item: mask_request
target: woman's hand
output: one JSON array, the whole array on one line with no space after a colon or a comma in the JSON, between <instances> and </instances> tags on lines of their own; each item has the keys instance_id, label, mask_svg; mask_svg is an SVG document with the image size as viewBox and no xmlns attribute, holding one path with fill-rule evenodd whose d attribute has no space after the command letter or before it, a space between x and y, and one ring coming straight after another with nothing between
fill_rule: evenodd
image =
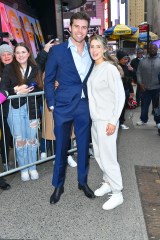
<instances>
[{"instance_id":1,"label":"woman's hand","mask_svg":"<svg viewBox=\"0 0 160 240\"><path fill-rule=\"evenodd\" d=\"M59 85L59 82L56 80L55 79L54 88L57 89Z\"/></svg>"},{"instance_id":2,"label":"woman's hand","mask_svg":"<svg viewBox=\"0 0 160 240\"><path fill-rule=\"evenodd\" d=\"M113 134L114 134L115 130L116 130L116 126L112 124L108 123L107 127L106 128L106 134L109 136Z\"/></svg>"},{"instance_id":3,"label":"woman's hand","mask_svg":"<svg viewBox=\"0 0 160 240\"><path fill-rule=\"evenodd\" d=\"M33 91L34 89L33 85L32 87L28 87L26 84L22 84L24 85L14 87L14 90L16 94L27 94Z\"/></svg>"},{"instance_id":4,"label":"woman's hand","mask_svg":"<svg viewBox=\"0 0 160 240\"><path fill-rule=\"evenodd\" d=\"M48 53L51 47L55 45L54 44L53 39L51 40L46 44L45 43L44 50L44 51Z\"/></svg>"}]
</instances>

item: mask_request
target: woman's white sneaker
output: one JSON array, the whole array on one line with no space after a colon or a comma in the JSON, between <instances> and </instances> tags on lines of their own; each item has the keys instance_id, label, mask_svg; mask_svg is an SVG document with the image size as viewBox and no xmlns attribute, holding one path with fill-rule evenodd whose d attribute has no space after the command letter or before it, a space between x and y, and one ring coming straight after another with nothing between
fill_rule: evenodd
<instances>
[{"instance_id":1,"label":"woman's white sneaker","mask_svg":"<svg viewBox=\"0 0 160 240\"><path fill-rule=\"evenodd\" d=\"M48 158L47 157L47 154L44 152L42 152L41 155L41 160L44 159Z\"/></svg>"},{"instance_id":2,"label":"woman's white sneaker","mask_svg":"<svg viewBox=\"0 0 160 240\"><path fill-rule=\"evenodd\" d=\"M32 180L36 180L39 179L39 175L37 171L38 170L30 170L29 172Z\"/></svg>"},{"instance_id":3,"label":"woman's white sneaker","mask_svg":"<svg viewBox=\"0 0 160 240\"><path fill-rule=\"evenodd\" d=\"M30 179L30 177L28 171L24 171L26 172L21 172L21 180L24 181L29 181Z\"/></svg>"},{"instance_id":4,"label":"woman's white sneaker","mask_svg":"<svg viewBox=\"0 0 160 240\"><path fill-rule=\"evenodd\" d=\"M112 194L111 195L110 199L103 204L102 208L105 210L111 210L115 208L123 203L123 196L121 192L120 193L116 193Z\"/></svg>"},{"instance_id":5,"label":"woman's white sneaker","mask_svg":"<svg viewBox=\"0 0 160 240\"><path fill-rule=\"evenodd\" d=\"M74 167L78 166L77 165L77 164L74 160L70 154L67 159L67 161L69 165L69 166Z\"/></svg>"},{"instance_id":6,"label":"woman's white sneaker","mask_svg":"<svg viewBox=\"0 0 160 240\"><path fill-rule=\"evenodd\" d=\"M112 191L111 190L111 189L108 183L104 182L103 184L102 182L102 185L99 189L95 190L94 195L97 196L102 196Z\"/></svg>"}]
</instances>

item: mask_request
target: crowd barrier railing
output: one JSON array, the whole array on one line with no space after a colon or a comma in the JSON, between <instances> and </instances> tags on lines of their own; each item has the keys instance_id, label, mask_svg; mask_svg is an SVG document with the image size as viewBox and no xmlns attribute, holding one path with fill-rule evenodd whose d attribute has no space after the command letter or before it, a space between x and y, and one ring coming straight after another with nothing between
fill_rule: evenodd
<instances>
[{"instance_id":1,"label":"crowd barrier railing","mask_svg":"<svg viewBox=\"0 0 160 240\"><path fill-rule=\"evenodd\" d=\"M26 168L51 160L53 161L55 159L54 148L54 143L52 139L52 150L49 154L47 151L46 130L46 118L44 109L45 103L44 91L39 91L41 92L36 92L25 95L17 95L9 96L4 106L2 103L0 106L0 135L1 147L0 170L0 177L2 177L19 171ZM33 100L34 98L35 109L36 121L28 121L30 113L29 106L31 96ZM42 135L42 126L45 143L45 147L46 157L42 159L41 158L40 144ZM17 99L18 105L18 109L16 113L12 107L12 101ZM72 141L71 148L68 152L71 153L78 151L76 147ZM10 138L6 128L7 123L10 127L10 129L12 138L12 142L9 142ZM25 108L20 108L22 99L25 99ZM8 117L4 115L6 110L4 107L9 109ZM29 135L29 140L24 136L27 131L28 137ZM35 159L35 147L36 149L36 158L33 162L33 156ZM39 119L39 112L41 113L41 117ZM50 123L52 124L53 120L51 118ZM52 112L50 117L53 118ZM24 115L24 110L27 115ZM24 129L24 124L27 123ZM12 148L9 146L12 145Z\"/></svg>"}]
</instances>

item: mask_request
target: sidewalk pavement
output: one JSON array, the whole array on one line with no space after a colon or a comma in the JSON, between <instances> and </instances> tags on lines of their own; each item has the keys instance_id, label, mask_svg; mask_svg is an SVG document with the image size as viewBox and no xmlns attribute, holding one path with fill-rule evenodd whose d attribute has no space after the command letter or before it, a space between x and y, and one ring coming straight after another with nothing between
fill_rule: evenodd
<instances>
[{"instance_id":1,"label":"sidewalk pavement","mask_svg":"<svg viewBox=\"0 0 160 240\"><path fill-rule=\"evenodd\" d=\"M126 124L130 126L130 130L120 130L118 140L118 157L121 168L123 178L124 188L123 192L124 196L124 203L115 209L110 211L106 211L102 210L102 205L108 199L107 195L93 200L87 199L84 195L82 191L78 190L77 185L77 169L69 167L67 169L66 180L64 188L64 193L61 197L60 201L55 205L49 205L49 198L53 191L51 183L53 165L51 161L47 163L38 166L38 170L40 174L40 179L36 181L22 182L20 179L20 172L9 177L12 188L8 191L4 191L0 193L0 239L60 240L148 240L142 209L135 174L135 165L150 166L160 166L160 136L158 136L153 118L150 114L150 122L147 126L137 127L135 122L139 120L140 108L127 112ZM88 180L89 185L93 190L97 189L102 181L102 174L95 160L91 158L90 163L90 170Z\"/></svg>"}]
</instances>

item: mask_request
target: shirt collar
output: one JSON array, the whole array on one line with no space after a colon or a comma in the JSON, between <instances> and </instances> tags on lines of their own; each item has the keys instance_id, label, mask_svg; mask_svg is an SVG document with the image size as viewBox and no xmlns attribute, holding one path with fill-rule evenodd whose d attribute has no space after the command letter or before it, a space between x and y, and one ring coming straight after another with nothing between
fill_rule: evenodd
<instances>
[{"instance_id":1,"label":"shirt collar","mask_svg":"<svg viewBox=\"0 0 160 240\"><path fill-rule=\"evenodd\" d=\"M77 50L77 48L73 43L71 40L71 38L69 38L68 41L68 48L75 47ZM88 48L87 43L85 41L84 50L85 52Z\"/></svg>"}]
</instances>

